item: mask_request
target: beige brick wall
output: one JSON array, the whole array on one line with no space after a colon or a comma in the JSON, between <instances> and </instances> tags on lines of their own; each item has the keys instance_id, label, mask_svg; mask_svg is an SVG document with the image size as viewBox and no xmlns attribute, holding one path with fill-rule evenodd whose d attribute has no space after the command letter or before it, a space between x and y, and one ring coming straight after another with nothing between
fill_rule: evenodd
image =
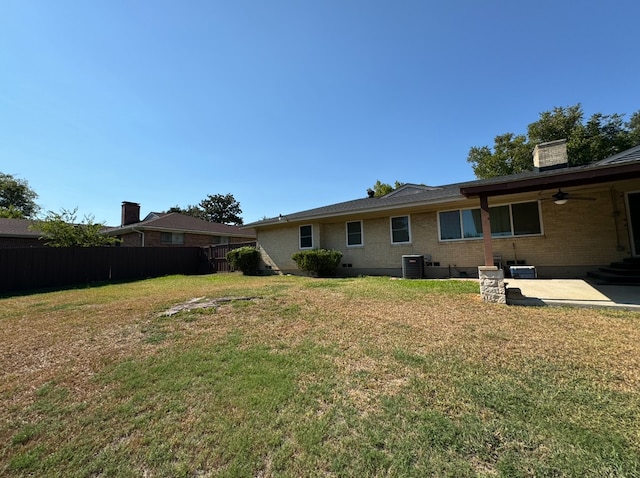
<instances>
[{"instance_id":1,"label":"beige brick wall","mask_svg":"<svg viewBox=\"0 0 640 478\"><path fill-rule=\"evenodd\" d=\"M298 237L299 225L286 224L276 228L261 229L257 231L257 240L258 248L261 252L262 264L262 269L270 269L285 272L296 271L296 263L290 257L299 250L298 243Z\"/></svg>"},{"instance_id":2,"label":"beige brick wall","mask_svg":"<svg viewBox=\"0 0 640 478\"><path fill-rule=\"evenodd\" d=\"M527 237L494 238L492 242L494 253L502 255L504 265L511 260L523 260L532 265L550 270L554 268L588 268L592 266L606 265L630 255L629 237L624 216L624 190L640 190L640 181L635 181L622 186L618 186L614 193L608 188L593 188L579 194L596 198L595 201L570 200L566 205L557 205L547 199L541 203L543 235ZM412 241L409 245L392 245L390 237L390 215L363 220L363 247L346 247L346 220L358 220L358 217L314 223L314 247L336 249L343 252L342 263L351 264L351 270L365 269L396 270L401 268L403 255L410 254L429 255L444 268L466 268L473 270L484 263L483 240L473 240L442 242L438 241L437 210L410 213ZM299 224L285 224L270 228L261 228L258 232L258 242L264 262L272 268L286 272L296 272L296 267L290 256L298 250L298 238ZM518 197L518 201L541 199L537 193L527 198ZM511 202L502 199L490 201L490 205ZM468 207L477 207L478 201L469 201ZM621 211L616 219L615 210ZM451 209L443 205L442 210ZM552 195L553 190L544 196Z\"/></svg>"}]
</instances>

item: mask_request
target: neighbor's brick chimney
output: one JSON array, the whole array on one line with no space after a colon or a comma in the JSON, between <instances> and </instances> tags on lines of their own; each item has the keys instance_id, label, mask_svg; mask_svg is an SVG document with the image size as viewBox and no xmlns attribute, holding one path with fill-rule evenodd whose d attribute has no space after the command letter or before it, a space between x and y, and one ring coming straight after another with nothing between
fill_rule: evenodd
<instances>
[{"instance_id":1,"label":"neighbor's brick chimney","mask_svg":"<svg viewBox=\"0 0 640 478\"><path fill-rule=\"evenodd\" d=\"M566 143L566 139L559 140L543 143L536 146L533 152L533 157L534 167L536 171L542 171L568 167L568 159Z\"/></svg>"},{"instance_id":2,"label":"neighbor's brick chimney","mask_svg":"<svg viewBox=\"0 0 640 478\"><path fill-rule=\"evenodd\" d=\"M122 204L121 227L127 225L140 222L140 204L131 202L125 201Z\"/></svg>"}]
</instances>

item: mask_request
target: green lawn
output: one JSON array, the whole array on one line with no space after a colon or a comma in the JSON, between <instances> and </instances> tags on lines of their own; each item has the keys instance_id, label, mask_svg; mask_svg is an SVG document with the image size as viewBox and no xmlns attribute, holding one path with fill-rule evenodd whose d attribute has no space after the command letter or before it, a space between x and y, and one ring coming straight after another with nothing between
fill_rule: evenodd
<instances>
[{"instance_id":1,"label":"green lawn","mask_svg":"<svg viewBox=\"0 0 640 478\"><path fill-rule=\"evenodd\" d=\"M317 279L294 277L245 277L235 274L190 277L176 276L137 282L0 298L0 476L296 477L313 476L505 476L640 477L640 313L588 309L510 307L480 302L475 281L410 281L385 278ZM194 298L219 299L215 308L184 311L167 317L163 311Z\"/></svg>"}]
</instances>

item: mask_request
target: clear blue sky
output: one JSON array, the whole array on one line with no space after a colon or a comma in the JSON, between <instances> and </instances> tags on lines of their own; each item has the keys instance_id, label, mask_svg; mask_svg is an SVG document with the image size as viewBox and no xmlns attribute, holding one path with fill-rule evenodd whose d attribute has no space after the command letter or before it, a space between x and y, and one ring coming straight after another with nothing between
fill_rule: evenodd
<instances>
[{"instance_id":1,"label":"clear blue sky","mask_svg":"<svg viewBox=\"0 0 640 478\"><path fill-rule=\"evenodd\" d=\"M544 110L581 103L586 116L596 113L629 115L640 109L640 73L638 28L640 1L545 0L533 1L495 0L399 1L365 0L182 0L1 0L0 5L0 171L28 181L44 211L78 208L79 218L92 214L96 221L119 226L121 201L140 202L143 214L196 203L210 194L232 193L242 206L244 223L365 196L376 180L440 185L474 179L466 158L471 146L493 145L494 136L507 132L522 133Z\"/></svg>"}]
</instances>

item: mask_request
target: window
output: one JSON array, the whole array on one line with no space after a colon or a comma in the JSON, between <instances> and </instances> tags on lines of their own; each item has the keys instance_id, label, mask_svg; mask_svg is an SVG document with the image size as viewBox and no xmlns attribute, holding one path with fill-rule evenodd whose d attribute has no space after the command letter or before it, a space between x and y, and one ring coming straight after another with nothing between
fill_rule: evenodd
<instances>
[{"instance_id":1,"label":"window","mask_svg":"<svg viewBox=\"0 0 640 478\"><path fill-rule=\"evenodd\" d=\"M462 228L460 220L460 211L458 210L452 211L442 212L439 214L440 230L440 236L441 240L445 240L460 239L462 236Z\"/></svg>"},{"instance_id":2,"label":"window","mask_svg":"<svg viewBox=\"0 0 640 478\"><path fill-rule=\"evenodd\" d=\"M538 201L490 207L491 237L507 237L531 235L538 235L542 232ZM458 210L440 212L438 216L440 236L440 241L482 238L481 212L479 208L474 209Z\"/></svg>"},{"instance_id":3,"label":"window","mask_svg":"<svg viewBox=\"0 0 640 478\"><path fill-rule=\"evenodd\" d=\"M541 234L541 227L539 211L537 202L530 202L528 203L521 203L511 205L513 217L513 225L514 235L530 235Z\"/></svg>"},{"instance_id":4,"label":"window","mask_svg":"<svg viewBox=\"0 0 640 478\"><path fill-rule=\"evenodd\" d=\"M353 222L347 222L346 226L347 242L347 246L359 246L363 245L362 228L362 221L355 221Z\"/></svg>"},{"instance_id":5,"label":"window","mask_svg":"<svg viewBox=\"0 0 640 478\"><path fill-rule=\"evenodd\" d=\"M161 244L184 245L184 233L161 232Z\"/></svg>"},{"instance_id":6,"label":"window","mask_svg":"<svg viewBox=\"0 0 640 478\"><path fill-rule=\"evenodd\" d=\"M392 244L398 244L409 243L411 242L410 231L410 223L409 216L401 216L397 217L391 217L391 238Z\"/></svg>"},{"instance_id":7,"label":"window","mask_svg":"<svg viewBox=\"0 0 640 478\"><path fill-rule=\"evenodd\" d=\"M501 206L490 208L491 233L492 237L499 237L510 236L512 235L511 231L510 208L509 206Z\"/></svg>"},{"instance_id":8,"label":"window","mask_svg":"<svg viewBox=\"0 0 640 478\"><path fill-rule=\"evenodd\" d=\"M312 225L307 225L303 226L300 226L299 231L300 231L299 240L299 244L300 249L308 249L313 247Z\"/></svg>"},{"instance_id":9,"label":"window","mask_svg":"<svg viewBox=\"0 0 640 478\"><path fill-rule=\"evenodd\" d=\"M482 229L480 209L472 209L470 210L462 210L462 225L464 232L464 238L482 238Z\"/></svg>"}]
</instances>

